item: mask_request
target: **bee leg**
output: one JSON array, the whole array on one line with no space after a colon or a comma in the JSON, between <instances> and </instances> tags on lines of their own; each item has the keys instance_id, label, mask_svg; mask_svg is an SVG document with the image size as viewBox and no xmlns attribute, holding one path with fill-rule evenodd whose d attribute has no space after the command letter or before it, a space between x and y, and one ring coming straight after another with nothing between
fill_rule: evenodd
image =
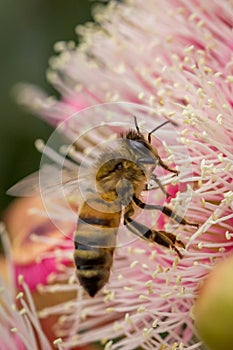
<instances>
[{"instance_id":1,"label":"bee leg","mask_svg":"<svg viewBox=\"0 0 233 350\"><path fill-rule=\"evenodd\" d=\"M184 225L188 225L193 226L198 228L200 224L196 223L192 223L188 221L184 218L177 214L171 209L169 207L158 205L153 205L144 203L134 195L133 196L133 200L136 205L143 209L154 210L158 210L170 217L174 220L180 224Z\"/></svg>"},{"instance_id":2,"label":"bee leg","mask_svg":"<svg viewBox=\"0 0 233 350\"><path fill-rule=\"evenodd\" d=\"M179 171L171 168L166 164L164 163L162 159L158 156L158 161L160 166L166 170L170 172L175 173L177 176L179 173Z\"/></svg>"},{"instance_id":3,"label":"bee leg","mask_svg":"<svg viewBox=\"0 0 233 350\"><path fill-rule=\"evenodd\" d=\"M150 242L156 243L160 245L164 246L168 248L172 248L178 254L179 258L182 258L183 256L178 249L175 244L177 244L183 248L185 248L184 244L181 240L177 240L175 234L163 231L158 231L149 229L149 228L142 224L135 221L126 213L124 217L124 224L128 226L126 227L132 232L141 238L142 238Z\"/></svg>"},{"instance_id":4,"label":"bee leg","mask_svg":"<svg viewBox=\"0 0 233 350\"><path fill-rule=\"evenodd\" d=\"M161 190L166 196L167 198L171 196L170 195L165 189L165 188L161 182L155 174L151 174L151 175L150 179L156 182L158 186ZM146 183L145 188L146 191L153 190L151 189L155 189L158 187L154 187L150 188L148 183Z\"/></svg>"}]
</instances>

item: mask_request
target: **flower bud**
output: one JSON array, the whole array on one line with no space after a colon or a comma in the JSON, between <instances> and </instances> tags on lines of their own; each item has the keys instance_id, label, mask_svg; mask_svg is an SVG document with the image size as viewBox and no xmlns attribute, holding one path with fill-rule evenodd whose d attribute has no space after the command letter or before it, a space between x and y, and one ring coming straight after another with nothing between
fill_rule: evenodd
<instances>
[{"instance_id":1,"label":"flower bud","mask_svg":"<svg viewBox=\"0 0 233 350\"><path fill-rule=\"evenodd\" d=\"M233 280L232 276L233 266L233 256L218 264L206 279L199 293L194 309L195 321L197 330L200 337L211 350L217 350L222 349L227 350L231 350L233 345L233 333L232 329L233 319Z\"/></svg>"}]
</instances>

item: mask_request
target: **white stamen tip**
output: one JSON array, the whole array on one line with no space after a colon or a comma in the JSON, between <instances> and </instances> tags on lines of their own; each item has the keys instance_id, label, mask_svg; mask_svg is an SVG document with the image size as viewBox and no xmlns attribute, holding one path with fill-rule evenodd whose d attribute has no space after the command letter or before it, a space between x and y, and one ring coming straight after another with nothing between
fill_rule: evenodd
<instances>
[{"instance_id":1,"label":"white stamen tip","mask_svg":"<svg viewBox=\"0 0 233 350\"><path fill-rule=\"evenodd\" d=\"M45 146L45 142L41 139L36 139L34 144L37 150L41 153L44 151Z\"/></svg>"},{"instance_id":2,"label":"white stamen tip","mask_svg":"<svg viewBox=\"0 0 233 350\"><path fill-rule=\"evenodd\" d=\"M55 345L60 344L62 343L62 339L61 338L57 338L57 339L53 341L54 346Z\"/></svg>"},{"instance_id":3,"label":"white stamen tip","mask_svg":"<svg viewBox=\"0 0 233 350\"><path fill-rule=\"evenodd\" d=\"M19 292L16 296L17 301L18 300L22 298L23 298L24 294L23 292Z\"/></svg>"},{"instance_id":4,"label":"white stamen tip","mask_svg":"<svg viewBox=\"0 0 233 350\"><path fill-rule=\"evenodd\" d=\"M13 333L19 332L17 331L19 330L15 327L14 327L9 330Z\"/></svg>"},{"instance_id":5,"label":"white stamen tip","mask_svg":"<svg viewBox=\"0 0 233 350\"><path fill-rule=\"evenodd\" d=\"M113 343L113 341L108 341L110 342L107 342L104 348L104 350L111 350Z\"/></svg>"},{"instance_id":6,"label":"white stamen tip","mask_svg":"<svg viewBox=\"0 0 233 350\"><path fill-rule=\"evenodd\" d=\"M20 274L18 277L18 283L21 285L24 281L24 276Z\"/></svg>"}]
</instances>

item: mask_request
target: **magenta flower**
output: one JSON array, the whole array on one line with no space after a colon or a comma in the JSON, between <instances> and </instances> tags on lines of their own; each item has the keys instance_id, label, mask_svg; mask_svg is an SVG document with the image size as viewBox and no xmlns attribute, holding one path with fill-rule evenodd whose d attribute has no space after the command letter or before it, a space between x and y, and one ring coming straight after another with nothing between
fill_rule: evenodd
<instances>
[{"instance_id":1,"label":"magenta flower","mask_svg":"<svg viewBox=\"0 0 233 350\"><path fill-rule=\"evenodd\" d=\"M124 245L116 250L114 266L110 281L94 299L87 298L74 278L74 267L61 261L61 256L72 263L73 240L55 241L59 249L46 251L41 260L53 258L60 267L53 272L53 285L45 284L40 286L40 292L53 293L57 291L78 293L76 298L41 310L38 316L61 315L56 329L57 336L63 338L63 343L69 350L76 346L98 341L105 345L105 349L179 349L200 349L202 345L197 339L193 323L192 309L198 288L204 277L212 268L214 262L232 251L233 246L232 239L232 167L233 163L232 140L233 119L232 106L232 53L233 43L232 24L233 12L232 5L226 0L202 1L144 1L137 0L120 3L110 2L106 8L97 7L94 12L96 24L76 28L82 43L76 48L73 43L56 43L55 50L60 53L52 59L47 78L61 94L60 101L48 97L32 87L19 88L19 100L58 128L43 151L60 167L74 171L80 169L59 154L60 148L54 151L51 147L61 131L71 143L79 143L69 154L72 159L85 164L90 160L83 157L92 150L93 159L101 151L101 145L109 136L123 128L133 126L132 115L137 115L143 129L150 130L168 117L180 125L176 128L168 125L157 133L155 143L164 160L177 166L180 172L179 178L165 175L161 177L164 183L171 183L176 186L167 189L175 195L169 205L190 221L199 223L199 227L177 225L171 220L145 215L144 219L151 225L158 220L169 231L176 233L187 246L182 252L184 258L180 261L172 251L138 240ZM77 218L75 213L60 203L50 204L53 196L49 196L42 176L42 194L50 216L62 231L69 221L72 228ZM158 191L151 191L149 200L163 201L165 196ZM51 238L41 237L40 239L52 246ZM70 226L65 234L70 235ZM101 130L101 121L105 126Z\"/></svg>"}]
</instances>

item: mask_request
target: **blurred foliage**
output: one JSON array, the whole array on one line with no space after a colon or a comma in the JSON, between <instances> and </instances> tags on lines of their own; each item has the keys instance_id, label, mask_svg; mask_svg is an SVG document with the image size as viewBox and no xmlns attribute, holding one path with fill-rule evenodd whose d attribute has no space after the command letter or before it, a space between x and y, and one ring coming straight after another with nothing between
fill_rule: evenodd
<instances>
[{"instance_id":1,"label":"blurred foliage","mask_svg":"<svg viewBox=\"0 0 233 350\"><path fill-rule=\"evenodd\" d=\"M61 0L0 0L0 44L1 48L0 81L0 109L1 113L0 120L0 140L1 144L0 151L0 213L4 210L12 198L5 194L6 190L17 181L39 168L40 155L34 147L34 141L38 138L47 139L52 130L47 124L19 107L15 102L11 94L14 85L22 81L33 83L44 88L49 92L53 92L51 87L46 83L45 74L49 58L53 53L53 45L56 41L73 39L77 40L74 29L77 24L83 23L91 19L90 7L93 3L86 0L71 0L67 1Z\"/></svg>"}]
</instances>

